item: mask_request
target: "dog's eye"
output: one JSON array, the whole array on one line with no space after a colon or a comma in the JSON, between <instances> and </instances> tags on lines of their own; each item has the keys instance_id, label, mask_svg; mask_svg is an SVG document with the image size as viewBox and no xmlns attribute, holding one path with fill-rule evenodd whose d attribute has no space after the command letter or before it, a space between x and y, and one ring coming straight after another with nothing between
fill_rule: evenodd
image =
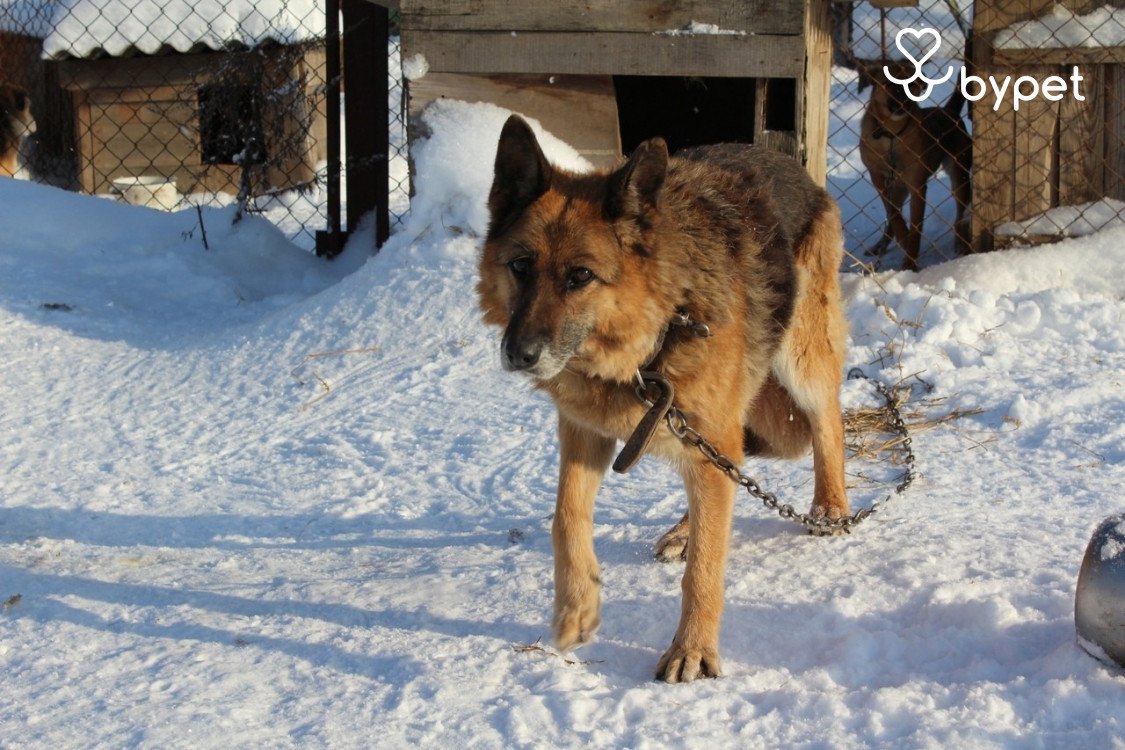
<instances>
[{"instance_id":1,"label":"dog's eye","mask_svg":"<svg viewBox=\"0 0 1125 750\"><path fill-rule=\"evenodd\" d=\"M509 269L515 279L520 282L526 282L531 275L532 265L532 260L525 256L514 259L508 263Z\"/></svg>"},{"instance_id":2,"label":"dog's eye","mask_svg":"<svg viewBox=\"0 0 1125 750\"><path fill-rule=\"evenodd\" d=\"M585 286L596 278L594 272L587 268L581 267L571 269L567 281L568 288L573 289L577 289Z\"/></svg>"}]
</instances>

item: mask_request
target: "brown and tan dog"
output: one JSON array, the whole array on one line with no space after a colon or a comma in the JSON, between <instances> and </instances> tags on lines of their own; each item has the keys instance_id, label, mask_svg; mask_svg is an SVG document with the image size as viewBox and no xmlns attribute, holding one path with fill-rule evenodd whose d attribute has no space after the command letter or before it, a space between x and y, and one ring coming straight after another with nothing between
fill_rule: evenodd
<instances>
[{"instance_id":1,"label":"brown and tan dog","mask_svg":"<svg viewBox=\"0 0 1125 750\"><path fill-rule=\"evenodd\" d=\"M917 270L926 206L927 183L939 168L944 166L950 178L956 207L955 230L957 252L964 253L970 249L970 235L966 213L971 197L970 177L972 142L959 114L965 100L958 87L943 107L921 107L907 96L902 85L887 80L882 66L887 65L895 79L906 80L914 72L910 66L898 61L880 61L862 66L859 91L871 86L872 92L861 123L860 156L885 207L886 221L882 240L868 252L876 256L884 253L893 238L905 253L904 268ZM909 227L903 218L903 207L907 196L911 199Z\"/></svg>"},{"instance_id":2,"label":"brown and tan dog","mask_svg":"<svg viewBox=\"0 0 1125 750\"><path fill-rule=\"evenodd\" d=\"M781 457L800 457L812 446L815 481L812 508L817 517L837 518L849 513L844 481L843 426L838 397L847 338L837 277L843 249L838 207L793 159L758 148L732 145L697 148L670 159L663 139L645 141L617 171L577 175L551 166L526 122L512 115L500 136L489 203L490 224L479 267L478 293L485 321L503 329L501 349L504 368L525 374L554 400L558 413L560 470L552 537L555 557L554 641L563 650L588 642L600 623L600 575L593 542L593 501L619 441L629 438L646 411L633 390L638 369L656 370L674 384L676 404L691 424L723 453L738 459L744 452ZM689 514L658 543L657 557L686 555L681 618L671 645L658 664L656 678L674 683L718 674L725 567L736 484L662 424L647 448L679 468L687 493ZM707 338L682 325L686 319L710 328Z\"/></svg>"},{"instance_id":3,"label":"brown and tan dog","mask_svg":"<svg viewBox=\"0 0 1125 750\"><path fill-rule=\"evenodd\" d=\"M0 175L13 177L17 171L19 150L25 138L35 132L36 126L31 114L30 100L25 89L6 83L0 83Z\"/></svg>"}]
</instances>

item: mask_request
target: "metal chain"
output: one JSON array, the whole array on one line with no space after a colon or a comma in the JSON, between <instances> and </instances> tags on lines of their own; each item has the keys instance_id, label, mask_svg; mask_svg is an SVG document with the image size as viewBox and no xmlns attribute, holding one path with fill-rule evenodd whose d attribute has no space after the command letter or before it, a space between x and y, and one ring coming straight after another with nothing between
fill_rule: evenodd
<instances>
[{"instance_id":1,"label":"metal chain","mask_svg":"<svg viewBox=\"0 0 1125 750\"><path fill-rule=\"evenodd\" d=\"M754 478L743 473L737 463L722 453L689 424L685 415L673 405L664 417L673 435L699 450L709 462L783 518L792 520L804 526L814 535L833 535L841 533L850 533L851 529L867 518L877 513L891 498L905 492L916 476L914 465L915 459L910 435L892 392L885 384L870 378L857 368L849 372L848 379L861 379L869 381L884 399L890 423L901 438L899 446L906 467L898 484L892 493L868 508L859 510L849 516L833 519L818 517L796 511L792 505L781 502L774 493L763 489ZM638 372L637 396L645 403L651 405L645 394L646 384Z\"/></svg>"}]
</instances>

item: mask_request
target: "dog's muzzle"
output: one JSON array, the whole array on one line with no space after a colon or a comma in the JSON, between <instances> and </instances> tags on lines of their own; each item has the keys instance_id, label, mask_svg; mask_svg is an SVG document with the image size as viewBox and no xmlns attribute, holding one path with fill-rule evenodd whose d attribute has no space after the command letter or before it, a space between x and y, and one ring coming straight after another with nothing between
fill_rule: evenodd
<instances>
[{"instance_id":1,"label":"dog's muzzle","mask_svg":"<svg viewBox=\"0 0 1125 750\"><path fill-rule=\"evenodd\" d=\"M524 338L505 335L502 344L502 364L505 370L511 372L521 372L541 380L549 380L559 374L566 366L568 358L558 356L548 339L536 337Z\"/></svg>"},{"instance_id":2,"label":"dog's muzzle","mask_svg":"<svg viewBox=\"0 0 1125 750\"><path fill-rule=\"evenodd\" d=\"M502 352L504 368L509 371L520 372L532 370L540 361L545 347L542 341L533 341L525 340L520 337L512 337L506 335L502 343Z\"/></svg>"}]
</instances>

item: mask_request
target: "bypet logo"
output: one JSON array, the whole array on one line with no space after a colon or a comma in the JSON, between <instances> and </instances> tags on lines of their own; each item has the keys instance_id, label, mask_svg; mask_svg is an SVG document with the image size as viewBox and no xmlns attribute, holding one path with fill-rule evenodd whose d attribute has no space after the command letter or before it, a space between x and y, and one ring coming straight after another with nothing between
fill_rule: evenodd
<instances>
[{"instance_id":1,"label":"bypet logo","mask_svg":"<svg viewBox=\"0 0 1125 750\"><path fill-rule=\"evenodd\" d=\"M1041 81L1031 76L1021 76L1012 81L1012 76L1005 76L999 81L991 74L986 81L980 77L968 74L966 68L962 68L960 74L960 91L966 99L973 102L979 101L991 92L994 97L993 111L998 111L1010 91L1014 110L1018 111L1022 102L1032 101L1041 96L1051 101L1060 101L1070 90L1075 100L1086 101L1078 86L1084 78L1079 74L1078 67L1074 66L1068 79L1054 74ZM896 78L886 66L882 70L889 81L903 86L904 92L912 101L920 102L929 98L934 86L949 81L955 71L952 65L947 68L944 77L930 78L924 74L923 65L940 49L942 41L940 35L935 29L927 27L920 30L909 28L901 29L896 35L895 44L901 54L915 66L914 74L904 79ZM922 49L922 39L931 39L931 44L920 58L916 58L902 39L908 35L914 38L917 48ZM927 84L921 94L915 94L911 86L917 81Z\"/></svg>"}]
</instances>

